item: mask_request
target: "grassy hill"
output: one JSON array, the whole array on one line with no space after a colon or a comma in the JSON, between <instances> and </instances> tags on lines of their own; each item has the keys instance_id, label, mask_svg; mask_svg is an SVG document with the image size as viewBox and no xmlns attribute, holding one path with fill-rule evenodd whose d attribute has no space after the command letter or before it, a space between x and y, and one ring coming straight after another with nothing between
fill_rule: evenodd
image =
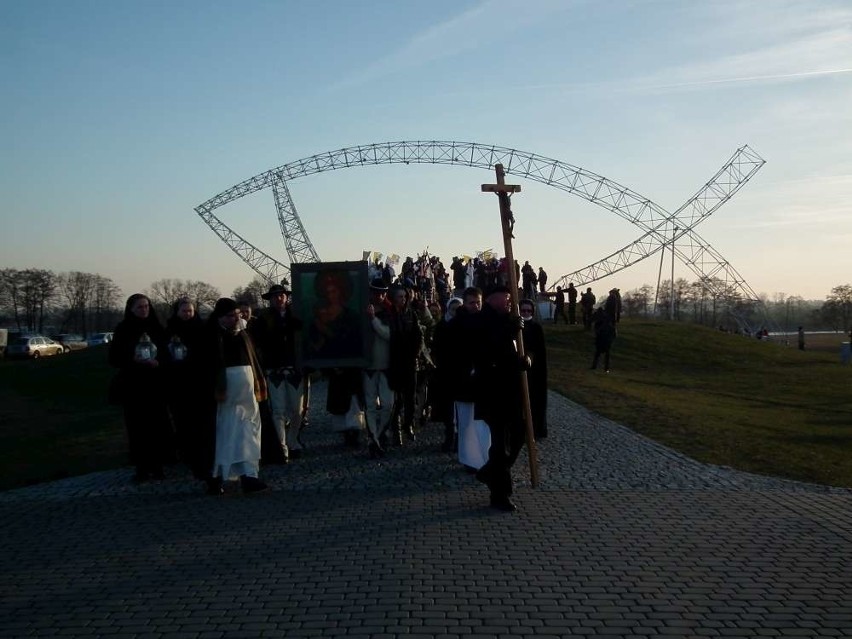
<instances>
[{"instance_id":1,"label":"grassy hill","mask_svg":"<svg viewBox=\"0 0 852 639\"><path fill-rule=\"evenodd\" d=\"M839 354L844 335L808 336L808 350L786 347L776 342L748 338L694 325L639 320L622 322L612 352L612 373L589 370L594 350L592 335L575 326L547 325L551 387L567 397L634 430L701 461L759 473L838 486L852 486L852 366L841 366Z\"/></svg>"},{"instance_id":2,"label":"grassy hill","mask_svg":"<svg viewBox=\"0 0 852 639\"><path fill-rule=\"evenodd\" d=\"M646 321L623 321L613 349L611 373L589 370L593 352L593 336L578 326L544 325L548 342L551 388L599 413L697 459L748 471L852 488L852 367L839 365L840 336L826 336L826 351L816 350L816 338L809 336L807 351L691 325ZM106 387L112 373L106 363L106 347L96 347L38 361L0 361L0 489L126 465L126 443L120 409L106 404Z\"/></svg>"}]
</instances>

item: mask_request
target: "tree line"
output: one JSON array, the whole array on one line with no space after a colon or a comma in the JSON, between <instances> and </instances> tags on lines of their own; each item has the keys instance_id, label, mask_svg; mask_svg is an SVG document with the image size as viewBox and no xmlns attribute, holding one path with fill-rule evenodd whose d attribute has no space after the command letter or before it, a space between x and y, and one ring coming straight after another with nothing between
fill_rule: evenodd
<instances>
[{"instance_id":1,"label":"tree line","mask_svg":"<svg viewBox=\"0 0 852 639\"><path fill-rule=\"evenodd\" d=\"M736 317L753 326L760 326L767 322L783 330L794 330L801 324L809 330L848 331L852 325L852 284L834 286L824 301L806 300L799 296L776 293L771 297L761 296L762 305L745 299L734 287L719 295L711 294L704 282L680 279L662 281L658 290L647 284L622 294L623 315L630 318L659 316L734 330L739 328L731 318ZM110 331L123 316L124 298L121 290L111 279L98 274L75 271L58 273L49 270L2 268L0 272L0 326L14 328L26 332L78 333L85 336L93 332ZM170 315L175 300L187 297L204 315L221 295L219 289L207 282L169 278L155 281L142 292L148 296L163 321ZM235 288L230 296L258 307L269 283L258 275L244 286ZM716 290L726 290L717 282L711 282Z\"/></svg>"},{"instance_id":2,"label":"tree line","mask_svg":"<svg viewBox=\"0 0 852 639\"><path fill-rule=\"evenodd\" d=\"M682 277L674 280L662 281L658 290L647 284L622 294L623 314L627 317L671 317L675 320L734 330L741 329L736 320L753 327L760 327L768 324L784 331L795 331L798 326L805 326L809 330L821 330L848 331L852 325L852 284L834 286L824 301L806 300L800 296L775 293L771 298L762 294L758 303L743 298L739 291L731 289L719 295L713 295L703 281L690 282ZM724 290L717 282L714 290Z\"/></svg>"},{"instance_id":3,"label":"tree line","mask_svg":"<svg viewBox=\"0 0 852 639\"><path fill-rule=\"evenodd\" d=\"M25 269L3 268L0 272L0 326L28 333L73 333L86 336L94 332L111 331L123 316L125 299L120 287L110 278L98 274L75 271L58 273L44 269ZM162 321L170 314L172 305L177 299L188 298L200 309L211 309L221 295L217 288L205 282L179 279L162 279L154 282L144 291L156 308Z\"/></svg>"}]
</instances>

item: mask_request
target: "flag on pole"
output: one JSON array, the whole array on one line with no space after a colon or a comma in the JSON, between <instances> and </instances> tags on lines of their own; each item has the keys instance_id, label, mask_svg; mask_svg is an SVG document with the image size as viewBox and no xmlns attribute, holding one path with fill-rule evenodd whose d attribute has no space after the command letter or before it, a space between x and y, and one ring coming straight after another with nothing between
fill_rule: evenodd
<instances>
[{"instance_id":1,"label":"flag on pole","mask_svg":"<svg viewBox=\"0 0 852 639\"><path fill-rule=\"evenodd\" d=\"M362 261L369 261L370 255L371 255L371 251L367 250L362 252Z\"/></svg>"}]
</instances>

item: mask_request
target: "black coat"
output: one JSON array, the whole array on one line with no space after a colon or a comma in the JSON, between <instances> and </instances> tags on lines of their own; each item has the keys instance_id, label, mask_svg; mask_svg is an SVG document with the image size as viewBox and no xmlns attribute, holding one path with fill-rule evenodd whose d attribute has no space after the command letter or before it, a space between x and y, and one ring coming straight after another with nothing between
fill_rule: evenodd
<instances>
[{"instance_id":1,"label":"black coat","mask_svg":"<svg viewBox=\"0 0 852 639\"><path fill-rule=\"evenodd\" d=\"M516 331L510 315L499 313L486 304L480 313L475 315L474 338L474 367L475 418L485 420L492 428L501 424L515 426L523 423L523 414L519 359L515 344Z\"/></svg>"}]
</instances>

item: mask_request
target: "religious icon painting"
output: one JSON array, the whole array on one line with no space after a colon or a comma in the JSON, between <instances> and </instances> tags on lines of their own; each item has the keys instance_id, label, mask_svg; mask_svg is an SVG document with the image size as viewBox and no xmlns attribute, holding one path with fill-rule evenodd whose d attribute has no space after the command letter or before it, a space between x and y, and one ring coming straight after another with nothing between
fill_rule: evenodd
<instances>
[{"instance_id":1,"label":"religious icon painting","mask_svg":"<svg viewBox=\"0 0 852 639\"><path fill-rule=\"evenodd\" d=\"M303 320L303 330L298 334L297 355L300 366L316 369L329 368L362 367L367 366L370 325L366 313L369 298L367 261L295 263L290 266L293 286L293 305L295 314Z\"/></svg>"}]
</instances>

